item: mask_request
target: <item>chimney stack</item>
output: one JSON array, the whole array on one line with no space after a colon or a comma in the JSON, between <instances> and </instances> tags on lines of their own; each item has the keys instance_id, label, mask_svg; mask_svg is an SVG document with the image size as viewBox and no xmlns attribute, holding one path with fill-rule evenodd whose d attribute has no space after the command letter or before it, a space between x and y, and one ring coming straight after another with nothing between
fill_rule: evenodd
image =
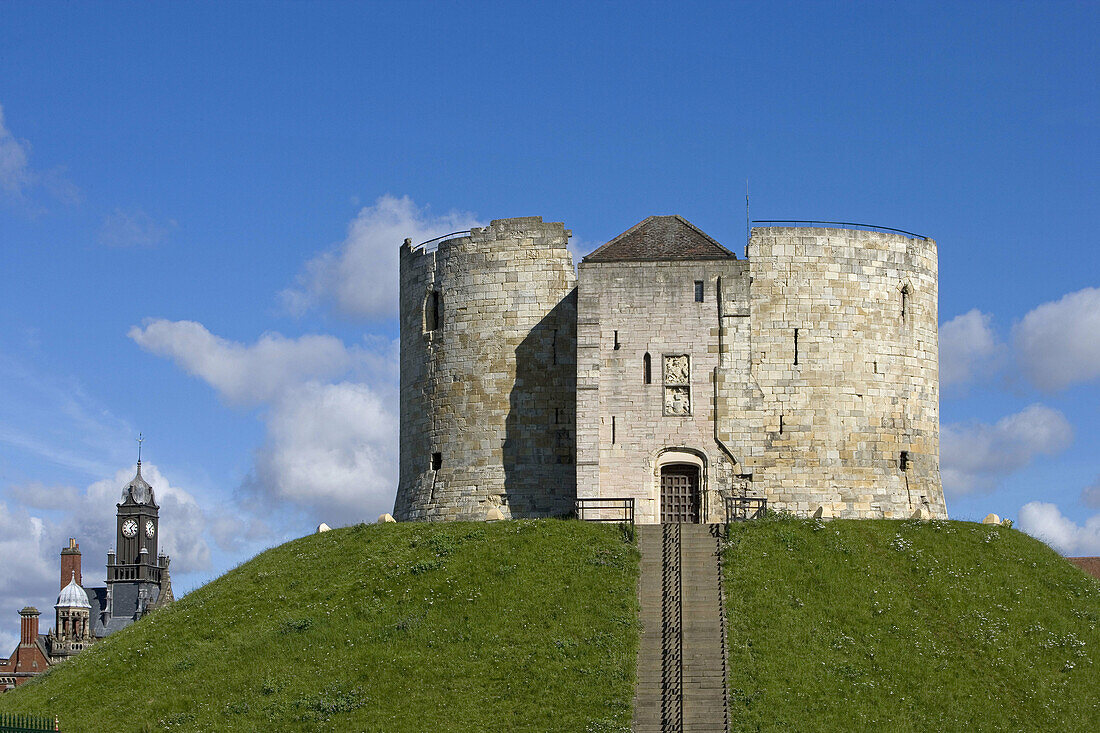
<instances>
[{"instance_id":1,"label":"chimney stack","mask_svg":"<svg viewBox=\"0 0 1100 733\"><path fill-rule=\"evenodd\" d=\"M32 646L36 644L39 632L39 612L36 608L27 606L20 611L21 621L21 629L20 646Z\"/></svg>"},{"instance_id":2,"label":"chimney stack","mask_svg":"<svg viewBox=\"0 0 1100 733\"><path fill-rule=\"evenodd\" d=\"M78 544L74 538L70 538L68 547L62 549L61 553L60 574L60 586L59 590L68 585L74 576L77 584L82 586L81 565L81 553Z\"/></svg>"}]
</instances>

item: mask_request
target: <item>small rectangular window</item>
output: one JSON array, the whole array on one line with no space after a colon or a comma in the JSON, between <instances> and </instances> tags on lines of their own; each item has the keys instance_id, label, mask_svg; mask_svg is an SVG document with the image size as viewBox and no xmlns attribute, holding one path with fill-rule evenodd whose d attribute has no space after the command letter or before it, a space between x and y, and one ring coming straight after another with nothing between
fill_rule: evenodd
<instances>
[{"instance_id":1,"label":"small rectangular window","mask_svg":"<svg viewBox=\"0 0 1100 733\"><path fill-rule=\"evenodd\" d=\"M612 422L611 426L612 430L612 441L611 439L612 444L616 444L616 418L612 415Z\"/></svg>"},{"instance_id":2,"label":"small rectangular window","mask_svg":"<svg viewBox=\"0 0 1100 733\"><path fill-rule=\"evenodd\" d=\"M794 354L793 363L797 366L799 363L799 346L798 342L799 334L799 329L795 327L793 336Z\"/></svg>"},{"instance_id":3,"label":"small rectangular window","mask_svg":"<svg viewBox=\"0 0 1100 733\"><path fill-rule=\"evenodd\" d=\"M901 451L899 459L899 464L900 470L904 471L908 470L909 466L909 455L908 451Z\"/></svg>"},{"instance_id":4,"label":"small rectangular window","mask_svg":"<svg viewBox=\"0 0 1100 733\"><path fill-rule=\"evenodd\" d=\"M433 471L437 471L441 469L442 460L442 456L440 452L433 452L431 458L431 466Z\"/></svg>"},{"instance_id":5,"label":"small rectangular window","mask_svg":"<svg viewBox=\"0 0 1100 733\"><path fill-rule=\"evenodd\" d=\"M700 303L704 301L704 281L694 281L694 296L695 302L700 302Z\"/></svg>"},{"instance_id":6,"label":"small rectangular window","mask_svg":"<svg viewBox=\"0 0 1100 733\"><path fill-rule=\"evenodd\" d=\"M614 350L620 350L620 344L618 334L618 330L614 330L614 342L613 346Z\"/></svg>"}]
</instances>

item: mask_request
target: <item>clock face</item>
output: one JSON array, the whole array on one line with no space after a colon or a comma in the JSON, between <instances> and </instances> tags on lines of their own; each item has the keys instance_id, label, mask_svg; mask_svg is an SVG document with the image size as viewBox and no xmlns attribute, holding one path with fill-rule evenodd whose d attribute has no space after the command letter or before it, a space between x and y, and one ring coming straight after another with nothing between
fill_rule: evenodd
<instances>
[{"instance_id":1,"label":"clock face","mask_svg":"<svg viewBox=\"0 0 1100 733\"><path fill-rule=\"evenodd\" d=\"M138 528L137 522L132 519L128 519L123 523L122 530L123 535L128 538L132 538L136 535Z\"/></svg>"},{"instance_id":2,"label":"clock face","mask_svg":"<svg viewBox=\"0 0 1100 733\"><path fill-rule=\"evenodd\" d=\"M145 524L145 533L147 538L152 539L155 533L155 526L153 520L148 520Z\"/></svg>"}]
</instances>

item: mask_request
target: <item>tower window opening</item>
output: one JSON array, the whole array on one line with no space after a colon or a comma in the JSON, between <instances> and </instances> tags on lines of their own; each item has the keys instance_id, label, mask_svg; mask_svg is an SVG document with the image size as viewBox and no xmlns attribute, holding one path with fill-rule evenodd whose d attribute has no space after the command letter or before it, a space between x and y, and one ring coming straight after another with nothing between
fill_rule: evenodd
<instances>
[{"instance_id":1,"label":"tower window opening","mask_svg":"<svg viewBox=\"0 0 1100 733\"><path fill-rule=\"evenodd\" d=\"M901 318L903 322L906 321L908 309L908 299L910 292L909 285L904 285L901 291Z\"/></svg>"},{"instance_id":2,"label":"tower window opening","mask_svg":"<svg viewBox=\"0 0 1100 733\"><path fill-rule=\"evenodd\" d=\"M614 350L620 350L620 345L618 333L620 333L615 329L613 338L614 340L613 346Z\"/></svg>"},{"instance_id":3,"label":"tower window opening","mask_svg":"<svg viewBox=\"0 0 1100 733\"><path fill-rule=\"evenodd\" d=\"M616 443L616 420L615 416L612 416L611 431L612 436L611 443L614 444Z\"/></svg>"},{"instance_id":4,"label":"tower window opening","mask_svg":"<svg viewBox=\"0 0 1100 733\"><path fill-rule=\"evenodd\" d=\"M552 332L551 351L552 349L552 364L557 365L558 363L557 340L558 334L558 330L554 329Z\"/></svg>"},{"instance_id":5,"label":"tower window opening","mask_svg":"<svg viewBox=\"0 0 1100 733\"><path fill-rule=\"evenodd\" d=\"M795 327L793 337L793 343L794 347L793 362L795 365L799 365L799 329Z\"/></svg>"},{"instance_id":6,"label":"tower window opening","mask_svg":"<svg viewBox=\"0 0 1100 733\"><path fill-rule=\"evenodd\" d=\"M441 329L441 324L442 308L440 291L435 290L430 290L425 305L425 331L431 332Z\"/></svg>"},{"instance_id":7,"label":"tower window opening","mask_svg":"<svg viewBox=\"0 0 1100 733\"><path fill-rule=\"evenodd\" d=\"M782 434L784 433L784 415L780 413L779 420L779 433Z\"/></svg>"},{"instance_id":8,"label":"tower window opening","mask_svg":"<svg viewBox=\"0 0 1100 733\"><path fill-rule=\"evenodd\" d=\"M704 281L694 281L694 298L695 302L704 302Z\"/></svg>"},{"instance_id":9,"label":"tower window opening","mask_svg":"<svg viewBox=\"0 0 1100 733\"><path fill-rule=\"evenodd\" d=\"M433 471L437 471L441 469L442 461L442 456L441 452L433 452L431 455L431 468Z\"/></svg>"},{"instance_id":10,"label":"tower window opening","mask_svg":"<svg viewBox=\"0 0 1100 733\"><path fill-rule=\"evenodd\" d=\"M651 357L648 352L644 354L643 361L643 374L644 384L648 385L652 383L652 374Z\"/></svg>"},{"instance_id":11,"label":"tower window opening","mask_svg":"<svg viewBox=\"0 0 1100 733\"><path fill-rule=\"evenodd\" d=\"M904 471L908 470L910 464L909 453L908 451L901 451L899 459L899 466L900 470Z\"/></svg>"}]
</instances>

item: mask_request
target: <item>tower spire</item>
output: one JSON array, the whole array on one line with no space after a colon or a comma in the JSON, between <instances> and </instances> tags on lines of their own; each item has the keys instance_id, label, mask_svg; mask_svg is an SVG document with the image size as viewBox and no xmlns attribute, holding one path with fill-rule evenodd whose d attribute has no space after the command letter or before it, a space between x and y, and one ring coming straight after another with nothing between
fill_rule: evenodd
<instances>
[{"instance_id":1,"label":"tower spire","mask_svg":"<svg viewBox=\"0 0 1100 733\"><path fill-rule=\"evenodd\" d=\"M137 464L138 472L140 475L141 459L141 453L142 443L144 439L143 434L139 432L139 436L137 440L138 444L138 459Z\"/></svg>"}]
</instances>

